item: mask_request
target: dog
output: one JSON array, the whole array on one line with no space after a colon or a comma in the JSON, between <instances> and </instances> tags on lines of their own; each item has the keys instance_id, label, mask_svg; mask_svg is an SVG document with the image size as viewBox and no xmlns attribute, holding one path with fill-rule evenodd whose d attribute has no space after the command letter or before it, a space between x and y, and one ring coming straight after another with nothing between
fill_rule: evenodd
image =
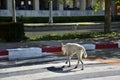
<instances>
[{"instance_id":1,"label":"dog","mask_svg":"<svg viewBox=\"0 0 120 80\"><path fill-rule=\"evenodd\" d=\"M65 63L67 64L69 61L69 68L71 65L71 59L75 54L77 57L78 61L75 67L76 68L77 68L79 64L79 60L81 62L82 66L81 70L85 69L84 68L84 65L82 59L83 55L85 59L86 57L87 59L87 55L86 50L82 45L75 43L68 43L64 45L65 44L61 43L61 48L63 55L67 55L67 61Z\"/></svg>"}]
</instances>

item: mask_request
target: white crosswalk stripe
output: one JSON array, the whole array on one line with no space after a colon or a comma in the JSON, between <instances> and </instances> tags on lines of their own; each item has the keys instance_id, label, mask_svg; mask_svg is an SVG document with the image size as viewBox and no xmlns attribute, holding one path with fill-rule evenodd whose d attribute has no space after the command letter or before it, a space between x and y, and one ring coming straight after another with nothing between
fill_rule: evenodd
<instances>
[{"instance_id":1,"label":"white crosswalk stripe","mask_svg":"<svg viewBox=\"0 0 120 80\"><path fill-rule=\"evenodd\" d=\"M44 64L27 66L15 67L10 68L0 69L0 75L3 74L4 74L4 77L2 77L1 75L0 80L22 80L20 79L25 80L34 80L38 79L51 78L66 76L69 76L79 74L86 74L84 73L88 74L98 72L104 72L109 71L120 70L120 66L109 65L103 66L97 66L97 67L95 66L91 67L87 67L87 66L84 68L86 69L82 71L82 70L79 69L81 68L75 69L71 69L70 72L65 72L67 71L71 68L64 69L60 72L56 72L48 70L49 71L35 72L37 73L30 73L30 71L38 70L39 71L39 69L47 68L52 66L56 67L60 67L60 66L65 64L62 62L58 63L52 63ZM90 61L85 61L85 62L86 66L87 64L95 64L100 62ZM99 78L82 79L85 80L102 80L102 79L98 77ZM76 64L76 61L73 61L72 64ZM112 76L114 79L114 77L119 78L119 76ZM109 77L105 77L103 78L109 79ZM24 73L19 73L22 72ZM26 72L27 71L29 72ZM66 73L63 73L64 72Z\"/></svg>"},{"instance_id":2,"label":"white crosswalk stripe","mask_svg":"<svg viewBox=\"0 0 120 80\"><path fill-rule=\"evenodd\" d=\"M94 78L86 79L82 79L85 80L104 80L102 79L107 80L120 80L120 75L116 75L118 76L113 76L101 77Z\"/></svg>"},{"instance_id":3,"label":"white crosswalk stripe","mask_svg":"<svg viewBox=\"0 0 120 80\"><path fill-rule=\"evenodd\" d=\"M0 69L1 70L0 73L5 73L9 72L22 71L29 70L43 68L53 66L60 66L64 65L64 62L60 63L62 62L56 64L56 63L45 64L41 65L35 65L27 66L17 67L9 68L5 69L7 68L3 69ZM92 63L90 64L99 63L101 62L91 61L85 61L84 64L89 64ZM76 63L76 61L74 59L72 62L72 65L75 65Z\"/></svg>"}]
</instances>

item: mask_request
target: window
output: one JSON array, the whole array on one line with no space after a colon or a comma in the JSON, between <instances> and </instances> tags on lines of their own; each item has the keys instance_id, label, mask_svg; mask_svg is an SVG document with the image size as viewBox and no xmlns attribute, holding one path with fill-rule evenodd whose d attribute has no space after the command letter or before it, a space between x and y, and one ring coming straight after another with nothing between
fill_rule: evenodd
<instances>
[{"instance_id":1,"label":"window","mask_svg":"<svg viewBox=\"0 0 120 80\"><path fill-rule=\"evenodd\" d=\"M16 0L16 10L33 10L34 8L34 4L33 0Z\"/></svg>"},{"instance_id":2,"label":"window","mask_svg":"<svg viewBox=\"0 0 120 80\"><path fill-rule=\"evenodd\" d=\"M49 1L47 0L39 0L40 3L38 4L40 4L39 7L40 10L49 10ZM53 0L53 10L58 10L58 0Z\"/></svg>"},{"instance_id":3,"label":"window","mask_svg":"<svg viewBox=\"0 0 120 80\"><path fill-rule=\"evenodd\" d=\"M7 1L5 0L0 0L0 9L7 9Z\"/></svg>"},{"instance_id":4,"label":"window","mask_svg":"<svg viewBox=\"0 0 120 80\"><path fill-rule=\"evenodd\" d=\"M92 0L86 0L86 10L92 10Z\"/></svg>"},{"instance_id":5,"label":"window","mask_svg":"<svg viewBox=\"0 0 120 80\"><path fill-rule=\"evenodd\" d=\"M39 0L40 3L39 8L40 6L40 10L49 10L49 4L47 0Z\"/></svg>"},{"instance_id":6,"label":"window","mask_svg":"<svg viewBox=\"0 0 120 80\"><path fill-rule=\"evenodd\" d=\"M64 1L64 10L79 10L80 8L80 0L72 0L69 2L65 0Z\"/></svg>"},{"instance_id":7,"label":"window","mask_svg":"<svg viewBox=\"0 0 120 80\"><path fill-rule=\"evenodd\" d=\"M58 0L53 0L53 10L58 10L58 6L59 6Z\"/></svg>"}]
</instances>

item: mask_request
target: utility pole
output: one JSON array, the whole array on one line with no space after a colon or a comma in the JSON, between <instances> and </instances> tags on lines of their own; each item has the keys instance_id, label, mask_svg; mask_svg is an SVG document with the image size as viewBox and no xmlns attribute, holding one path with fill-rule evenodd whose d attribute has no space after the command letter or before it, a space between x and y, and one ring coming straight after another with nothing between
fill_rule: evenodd
<instances>
[{"instance_id":1,"label":"utility pole","mask_svg":"<svg viewBox=\"0 0 120 80\"><path fill-rule=\"evenodd\" d=\"M52 15L53 9L53 2L54 1L50 0L49 5L49 23L52 24L53 22L53 13Z\"/></svg>"},{"instance_id":2,"label":"utility pole","mask_svg":"<svg viewBox=\"0 0 120 80\"><path fill-rule=\"evenodd\" d=\"M111 7L112 17L112 21L116 20L115 19L115 2L116 1L112 0Z\"/></svg>"},{"instance_id":3,"label":"utility pole","mask_svg":"<svg viewBox=\"0 0 120 80\"><path fill-rule=\"evenodd\" d=\"M15 23L17 22L16 17L16 5L15 0L12 0L12 5L13 15L12 22L16 22Z\"/></svg>"}]
</instances>

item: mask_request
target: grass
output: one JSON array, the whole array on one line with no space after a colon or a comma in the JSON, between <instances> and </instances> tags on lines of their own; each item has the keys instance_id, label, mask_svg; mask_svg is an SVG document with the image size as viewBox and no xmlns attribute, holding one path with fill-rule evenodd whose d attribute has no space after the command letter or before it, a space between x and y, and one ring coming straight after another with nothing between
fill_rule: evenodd
<instances>
[{"instance_id":1,"label":"grass","mask_svg":"<svg viewBox=\"0 0 120 80\"><path fill-rule=\"evenodd\" d=\"M116 31L108 33L100 32L96 32L82 33L75 32L73 33L69 33L57 34L53 33L55 34L47 34L42 36L36 37L32 36L34 37L30 36L32 37L28 37L28 41L35 41L48 40L62 40L75 39L79 39L90 38L94 38L107 37L111 38L112 37L120 37L120 31Z\"/></svg>"}]
</instances>

